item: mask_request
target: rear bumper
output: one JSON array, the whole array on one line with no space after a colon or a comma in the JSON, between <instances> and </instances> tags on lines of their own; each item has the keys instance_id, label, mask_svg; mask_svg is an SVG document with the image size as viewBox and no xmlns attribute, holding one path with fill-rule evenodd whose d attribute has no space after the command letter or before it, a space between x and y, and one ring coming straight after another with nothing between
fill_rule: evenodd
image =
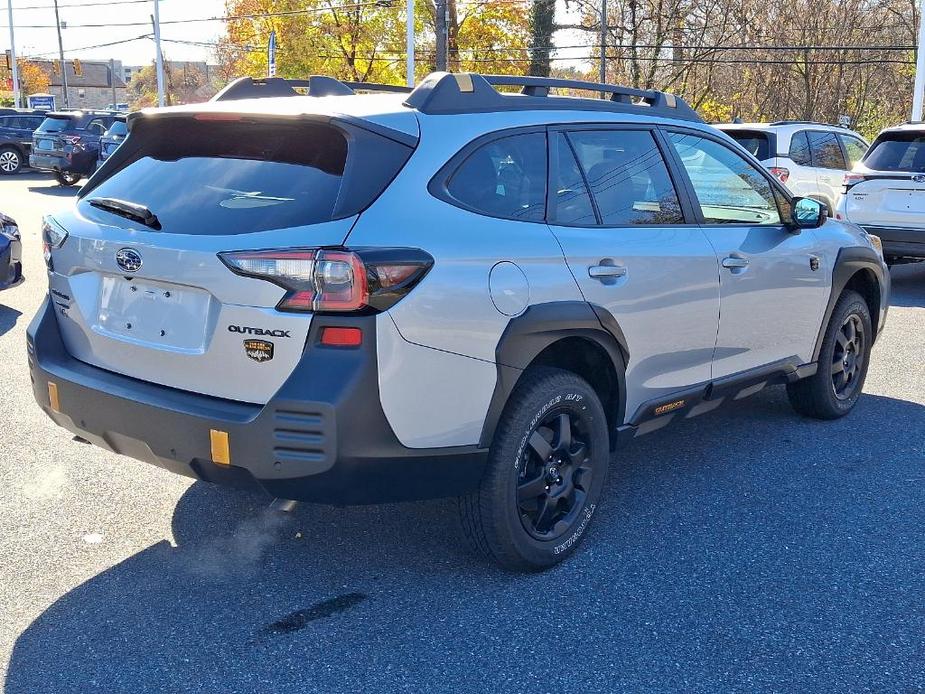
<instances>
[{"instance_id":1,"label":"rear bumper","mask_svg":"<svg viewBox=\"0 0 925 694\"><path fill-rule=\"evenodd\" d=\"M475 447L409 449L400 444L388 424L379 401L374 318L314 317L303 358L279 392L265 406L223 400L140 381L91 366L70 357L62 342L53 305L47 299L27 331L29 363L36 401L57 424L103 448L194 478L235 486L261 487L275 497L339 504L356 504L422 499L464 494L478 487L488 453ZM318 346L318 334L324 325L347 323L363 327L365 344L356 350ZM227 433L230 465L213 461L212 431Z\"/></svg>"},{"instance_id":2,"label":"rear bumper","mask_svg":"<svg viewBox=\"0 0 925 694\"><path fill-rule=\"evenodd\" d=\"M52 171L65 170L70 163L63 155L57 155L37 154L34 152L29 155L29 166L34 169Z\"/></svg>"},{"instance_id":3,"label":"rear bumper","mask_svg":"<svg viewBox=\"0 0 925 694\"><path fill-rule=\"evenodd\" d=\"M908 257L925 259L925 230L920 230L891 227L864 226L864 231L877 236L882 240L884 256L889 257Z\"/></svg>"}]
</instances>

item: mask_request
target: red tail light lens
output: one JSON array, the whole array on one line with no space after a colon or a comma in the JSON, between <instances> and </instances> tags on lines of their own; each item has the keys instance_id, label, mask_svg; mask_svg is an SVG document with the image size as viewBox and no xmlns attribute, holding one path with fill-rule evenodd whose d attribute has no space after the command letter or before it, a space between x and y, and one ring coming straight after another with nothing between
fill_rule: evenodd
<instances>
[{"instance_id":1,"label":"red tail light lens","mask_svg":"<svg viewBox=\"0 0 925 694\"><path fill-rule=\"evenodd\" d=\"M277 310L304 312L374 312L387 310L404 296L426 275L433 263L433 257L417 249L297 249L230 252L218 254L222 262L237 274L270 281L286 289L287 293L277 306Z\"/></svg>"},{"instance_id":2,"label":"red tail light lens","mask_svg":"<svg viewBox=\"0 0 925 694\"><path fill-rule=\"evenodd\" d=\"M789 178L790 173L788 168L780 167L771 167L769 170L771 174L778 178L782 183L786 183Z\"/></svg>"}]
</instances>

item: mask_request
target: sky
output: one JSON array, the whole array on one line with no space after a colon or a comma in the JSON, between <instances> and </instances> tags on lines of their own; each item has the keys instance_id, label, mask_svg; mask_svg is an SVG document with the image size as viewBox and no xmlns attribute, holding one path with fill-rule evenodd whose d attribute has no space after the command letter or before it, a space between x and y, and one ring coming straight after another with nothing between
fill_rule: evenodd
<instances>
[{"instance_id":1,"label":"sky","mask_svg":"<svg viewBox=\"0 0 925 694\"><path fill-rule=\"evenodd\" d=\"M154 0L58 0L61 21L69 26L62 31L66 59L77 57L83 60L121 60L124 65L144 65L154 60L154 43L149 37L117 45L92 48L101 44L131 39L152 32L150 17L154 10ZM224 32L224 22L210 21L170 24L176 20L200 19L221 16L225 11L225 0L160 0L162 48L166 59L184 61L213 61L211 48L172 43L168 40L215 42ZM17 56L56 58L58 51L53 0L5 0L12 4ZM584 32L563 31L556 34L556 45L565 46L594 41ZM9 27L6 2L0 0L0 52L10 47ZM564 0L558 0L557 15L560 20L578 21L565 10ZM565 56L585 56L586 50L562 50L559 54ZM77 28L79 24L110 25L105 27ZM111 26L118 23L140 23L136 26ZM29 25L46 25L48 28L29 28Z\"/></svg>"}]
</instances>

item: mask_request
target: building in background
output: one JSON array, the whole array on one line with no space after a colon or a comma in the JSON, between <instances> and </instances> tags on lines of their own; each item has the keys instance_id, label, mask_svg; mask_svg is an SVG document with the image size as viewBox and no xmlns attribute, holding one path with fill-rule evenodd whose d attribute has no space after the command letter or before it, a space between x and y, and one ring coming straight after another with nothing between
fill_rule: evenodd
<instances>
[{"instance_id":1,"label":"building in background","mask_svg":"<svg viewBox=\"0 0 925 694\"><path fill-rule=\"evenodd\" d=\"M67 70L68 104L71 109L101 109L110 104L126 102L127 93L125 83L122 77L123 69L121 61L112 61L112 70L109 61L80 60L80 74L76 74L74 60L66 60L62 68ZM65 104L62 73L57 61L36 61L50 77L49 92L56 97L57 108L63 109Z\"/></svg>"}]
</instances>

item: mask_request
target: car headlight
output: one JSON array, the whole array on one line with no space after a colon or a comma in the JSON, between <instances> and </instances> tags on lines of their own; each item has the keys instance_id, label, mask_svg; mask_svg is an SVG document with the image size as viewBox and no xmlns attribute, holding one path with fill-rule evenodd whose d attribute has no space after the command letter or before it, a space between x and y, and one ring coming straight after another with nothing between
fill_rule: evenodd
<instances>
[{"instance_id":1,"label":"car headlight","mask_svg":"<svg viewBox=\"0 0 925 694\"><path fill-rule=\"evenodd\" d=\"M14 224L3 224L0 228L0 233L8 238L12 240L20 240L21 236L18 226Z\"/></svg>"}]
</instances>

